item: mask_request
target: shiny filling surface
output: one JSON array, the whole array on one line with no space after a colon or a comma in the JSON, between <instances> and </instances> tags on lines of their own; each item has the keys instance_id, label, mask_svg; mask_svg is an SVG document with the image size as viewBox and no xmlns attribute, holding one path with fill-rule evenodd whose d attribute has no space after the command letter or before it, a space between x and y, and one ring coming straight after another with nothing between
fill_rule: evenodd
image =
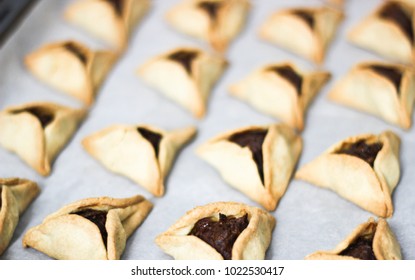
<instances>
[{"instance_id":1,"label":"shiny filling surface","mask_svg":"<svg viewBox=\"0 0 415 280\"><path fill-rule=\"evenodd\" d=\"M204 218L196 222L194 226L189 235L193 235L199 238L207 243L211 246L222 255L225 260L229 260L232 259L232 249L234 244L236 240L243 230L247 227L249 223L247 214L239 218L232 216L227 216L223 214L219 214L219 220L217 221L210 217Z\"/></svg>"},{"instance_id":2,"label":"shiny filling surface","mask_svg":"<svg viewBox=\"0 0 415 280\"><path fill-rule=\"evenodd\" d=\"M378 74L386 78L394 85L396 89L398 94L400 93L401 82L402 78L402 72L398 69L394 67L387 66L381 65L371 65L370 68L371 69Z\"/></svg>"},{"instance_id":3,"label":"shiny filling surface","mask_svg":"<svg viewBox=\"0 0 415 280\"><path fill-rule=\"evenodd\" d=\"M192 71L192 61L198 56L198 52L194 51L190 51L180 50L168 56L168 59L172 60L182 65L188 74L190 75Z\"/></svg>"},{"instance_id":4,"label":"shiny filling surface","mask_svg":"<svg viewBox=\"0 0 415 280\"><path fill-rule=\"evenodd\" d=\"M374 164L374 162L379 152L382 148L383 144L378 142L372 143L367 143L365 139L362 139L354 143L347 143L343 144L341 148L335 153L340 154L345 154L357 157L365 161L373 168Z\"/></svg>"},{"instance_id":5,"label":"shiny filling surface","mask_svg":"<svg viewBox=\"0 0 415 280\"><path fill-rule=\"evenodd\" d=\"M296 10L292 11L292 15L293 14L300 18L305 22L306 22L308 26L312 29L314 28L315 22L314 16L312 12L305 10Z\"/></svg>"},{"instance_id":6,"label":"shiny filling surface","mask_svg":"<svg viewBox=\"0 0 415 280\"><path fill-rule=\"evenodd\" d=\"M392 3L388 3L379 13L379 16L384 19L389 20L397 25L403 32L408 38L410 40L411 44L413 44L414 38L414 32L413 27L412 20L398 3L390 2Z\"/></svg>"},{"instance_id":7,"label":"shiny filling surface","mask_svg":"<svg viewBox=\"0 0 415 280\"><path fill-rule=\"evenodd\" d=\"M39 121L43 129L47 127L54 119L54 112L46 108L35 106L31 107L29 107L24 109L13 111L11 112L14 114L19 114L25 112L29 113L36 117Z\"/></svg>"},{"instance_id":8,"label":"shiny filling surface","mask_svg":"<svg viewBox=\"0 0 415 280\"><path fill-rule=\"evenodd\" d=\"M290 83L296 90L298 95L301 95L302 91L303 78L291 67L289 65L286 65L282 66L277 66L268 68L268 71L274 72L279 75Z\"/></svg>"},{"instance_id":9,"label":"shiny filling surface","mask_svg":"<svg viewBox=\"0 0 415 280\"><path fill-rule=\"evenodd\" d=\"M264 185L263 157L262 148L263 143L268 132L268 130L264 129L257 129L253 130L245 131L234 134L230 136L229 141L237 144L242 147L247 147L251 150L253 158L257 166L258 171L262 184Z\"/></svg>"},{"instance_id":10,"label":"shiny filling surface","mask_svg":"<svg viewBox=\"0 0 415 280\"><path fill-rule=\"evenodd\" d=\"M103 0L109 3L113 6L115 11L116 11L116 13L120 15L121 13L122 15L123 3L125 1L121 0Z\"/></svg>"},{"instance_id":11,"label":"shiny filling surface","mask_svg":"<svg viewBox=\"0 0 415 280\"><path fill-rule=\"evenodd\" d=\"M87 56L86 55L82 49L72 42L69 42L63 45L64 47L65 48L77 57L82 63L82 64L86 64L87 60Z\"/></svg>"},{"instance_id":12,"label":"shiny filling surface","mask_svg":"<svg viewBox=\"0 0 415 280\"><path fill-rule=\"evenodd\" d=\"M373 245L372 247L373 240L373 236L360 236L344 250L340 253L340 255L345 256L351 256L351 257L363 260L376 260L376 257L373 251Z\"/></svg>"},{"instance_id":13,"label":"shiny filling surface","mask_svg":"<svg viewBox=\"0 0 415 280\"><path fill-rule=\"evenodd\" d=\"M156 156L157 158L159 153L159 148L162 137L162 135L160 134L149 130L141 127L137 128L138 132L148 141L150 142L155 152Z\"/></svg>"},{"instance_id":14,"label":"shiny filling surface","mask_svg":"<svg viewBox=\"0 0 415 280\"><path fill-rule=\"evenodd\" d=\"M218 16L218 12L222 4L221 2L211 1L203 1L199 3L198 4L198 8L199 8L206 12L212 20L216 20Z\"/></svg>"},{"instance_id":15,"label":"shiny filling surface","mask_svg":"<svg viewBox=\"0 0 415 280\"><path fill-rule=\"evenodd\" d=\"M71 213L71 214L75 214L87 219L95 224L98 228L102 237L105 247L107 247L107 242L108 234L106 229L105 226L107 218L107 212L105 211L96 210L92 209L84 209L76 212Z\"/></svg>"}]
</instances>

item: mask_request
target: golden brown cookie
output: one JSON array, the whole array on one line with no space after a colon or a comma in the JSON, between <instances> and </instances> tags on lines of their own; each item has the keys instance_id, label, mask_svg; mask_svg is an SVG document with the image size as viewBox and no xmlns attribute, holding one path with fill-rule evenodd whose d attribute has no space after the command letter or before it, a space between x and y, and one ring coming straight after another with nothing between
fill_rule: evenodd
<instances>
[{"instance_id":1,"label":"golden brown cookie","mask_svg":"<svg viewBox=\"0 0 415 280\"><path fill-rule=\"evenodd\" d=\"M212 88L227 66L227 62L223 58L209 54L201 49L184 47L182 48L177 48L161 55L157 56L141 66L137 72L143 81L153 88L191 113L197 118L201 118L205 115L209 96Z\"/></svg>"},{"instance_id":2,"label":"golden brown cookie","mask_svg":"<svg viewBox=\"0 0 415 280\"><path fill-rule=\"evenodd\" d=\"M223 260L260 260L265 258L265 254L271 241L272 233L276 222L274 217L264 210L239 203L231 202L218 202L195 208L189 211L165 232L156 237L155 242L163 251L176 259Z\"/></svg>"},{"instance_id":3,"label":"golden brown cookie","mask_svg":"<svg viewBox=\"0 0 415 280\"><path fill-rule=\"evenodd\" d=\"M69 141L86 114L86 110L78 110L52 103L44 102L30 103L18 106L8 107L0 113L0 145L6 149L17 154L20 158L41 175L45 176L50 174L52 162Z\"/></svg>"},{"instance_id":4,"label":"golden brown cookie","mask_svg":"<svg viewBox=\"0 0 415 280\"><path fill-rule=\"evenodd\" d=\"M400 176L400 161L399 163L400 140L399 136L390 131L386 131L378 135L368 134L350 137L332 146L321 155L315 159L301 167L297 172L295 177L320 187L331 189L339 195L366 210L382 217L391 217L393 212L392 193L398 183Z\"/></svg>"},{"instance_id":5,"label":"golden brown cookie","mask_svg":"<svg viewBox=\"0 0 415 280\"><path fill-rule=\"evenodd\" d=\"M354 44L362 48L376 53L384 57L398 62L410 64L414 63L414 8L400 1L383 1L381 5L373 12L352 28L348 35L348 39Z\"/></svg>"},{"instance_id":6,"label":"golden brown cookie","mask_svg":"<svg viewBox=\"0 0 415 280\"><path fill-rule=\"evenodd\" d=\"M307 256L306 260L401 260L402 258L399 244L394 234L390 228L386 220L381 218L376 222L372 217L367 222L360 225L344 240L331 251L318 251Z\"/></svg>"},{"instance_id":7,"label":"golden brown cookie","mask_svg":"<svg viewBox=\"0 0 415 280\"><path fill-rule=\"evenodd\" d=\"M260 204L268 210L274 210L287 188L298 159L301 153L302 147L302 138L286 125L280 124L275 125L261 126L251 126L233 130L222 134L216 137L199 147L197 152L200 157L211 165L218 171L226 183L242 192L253 200Z\"/></svg>"},{"instance_id":8,"label":"golden brown cookie","mask_svg":"<svg viewBox=\"0 0 415 280\"><path fill-rule=\"evenodd\" d=\"M41 224L30 229L26 233L23 238L23 247L31 247L55 259L71 260L116 260L120 258L125 248L127 239L147 217L152 208L153 204L142 196L139 195L128 198L119 199L107 197L91 198L81 200L67 205L46 217Z\"/></svg>"},{"instance_id":9,"label":"golden brown cookie","mask_svg":"<svg viewBox=\"0 0 415 280\"><path fill-rule=\"evenodd\" d=\"M151 5L151 0L79 0L68 7L65 13L65 17L68 21L89 33L114 47L120 52L124 50L127 46L132 33L139 22L148 11Z\"/></svg>"},{"instance_id":10,"label":"golden brown cookie","mask_svg":"<svg viewBox=\"0 0 415 280\"><path fill-rule=\"evenodd\" d=\"M162 196L165 190L164 183L164 179L171 168L174 159L179 150L196 135L196 129L192 127L170 131L165 131L149 125L114 125L86 137L82 143L87 152L109 170L115 173L125 176L143 187L156 196Z\"/></svg>"},{"instance_id":11,"label":"golden brown cookie","mask_svg":"<svg viewBox=\"0 0 415 280\"><path fill-rule=\"evenodd\" d=\"M241 31L245 25L251 4L249 0L184 0L175 6L167 13L166 18L169 23L177 30L183 33L197 38L210 44L217 52L225 52L230 44Z\"/></svg>"},{"instance_id":12,"label":"golden brown cookie","mask_svg":"<svg viewBox=\"0 0 415 280\"><path fill-rule=\"evenodd\" d=\"M303 7L283 9L272 14L261 27L259 31L259 36L263 39L281 47L317 64L322 64L324 60L327 51L336 33L338 27L345 15L339 10L332 8L324 7Z\"/></svg>"},{"instance_id":13,"label":"golden brown cookie","mask_svg":"<svg viewBox=\"0 0 415 280\"><path fill-rule=\"evenodd\" d=\"M40 189L36 183L25 179L13 178L0 178L0 255L5 251L13 236L16 227L19 221L19 217L26 209L40 191Z\"/></svg>"},{"instance_id":14,"label":"golden brown cookie","mask_svg":"<svg viewBox=\"0 0 415 280\"><path fill-rule=\"evenodd\" d=\"M363 62L353 67L343 78L339 80L331 91L328 96L330 100L376 116L390 123L401 127L408 130L412 124L412 115L415 98L415 76L412 68L395 64L375 62Z\"/></svg>"},{"instance_id":15,"label":"golden brown cookie","mask_svg":"<svg viewBox=\"0 0 415 280\"><path fill-rule=\"evenodd\" d=\"M59 91L67 94L81 101L87 105L91 105L95 99L99 89L113 65L116 59L116 55L108 51L95 51L76 41L63 41L46 45L26 56L25 61L26 66L31 73L38 79L49 86Z\"/></svg>"},{"instance_id":16,"label":"golden brown cookie","mask_svg":"<svg viewBox=\"0 0 415 280\"><path fill-rule=\"evenodd\" d=\"M258 69L242 80L234 84L229 88L232 95L244 101L259 111L276 118L301 131L304 127L305 118L306 112L310 104L319 91L330 78L331 74L324 71L303 72L291 63L287 62L273 64L267 65Z\"/></svg>"}]
</instances>

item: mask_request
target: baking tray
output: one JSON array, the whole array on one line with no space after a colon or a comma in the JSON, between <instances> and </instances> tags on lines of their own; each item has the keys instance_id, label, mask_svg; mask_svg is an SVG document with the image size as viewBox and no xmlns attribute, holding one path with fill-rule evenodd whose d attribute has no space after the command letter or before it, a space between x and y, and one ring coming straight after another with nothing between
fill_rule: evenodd
<instances>
[{"instance_id":1,"label":"baking tray","mask_svg":"<svg viewBox=\"0 0 415 280\"><path fill-rule=\"evenodd\" d=\"M151 57L179 46L197 46L209 50L207 45L174 31L164 20L164 15L178 0L154 1L151 11L134 33L127 51L115 66L102 88L97 99L86 120L54 163L52 175L44 178L38 175L13 154L0 148L0 177L21 177L39 182L41 193L22 216L9 247L0 258L18 260L48 260L47 256L35 250L22 247L22 237L28 229L41 223L44 218L64 205L83 198L103 196L122 197L142 194L154 203L154 208L146 220L129 239L122 259L137 260L141 259L156 260L171 259L154 244L154 238L166 229L193 207L217 201L237 201L261 207L242 194L226 185L216 171L196 156L194 151L198 146L219 133L235 128L278 121L257 112L247 105L229 96L227 89L229 85L239 80L255 69L271 62L292 61L305 71L316 67L300 58L258 39L257 29L271 13L284 7L321 5L321 1L305 0L253 1L253 8L246 28L232 45L227 55L230 66L212 92L209 103L207 116L201 120L196 120L178 106L146 86L133 72ZM388 221L402 247L404 259L415 259L415 220L412 216L415 210L415 189L413 185L415 173L414 130L405 131L385 123L379 119L329 102L325 97L334 82L360 61L382 59L370 53L350 45L345 38L347 31L379 4L382 0L348 1L345 19L329 52L323 68L331 72L334 76L317 97L308 111L305 129L302 134L304 147L298 166L307 163L333 144L349 136L364 133L377 133L389 129L398 134L402 138L401 161L401 179L393 195L394 215ZM108 172L83 150L80 143L83 137L116 123L127 124L149 123L168 130L195 124L198 129L198 137L181 151L166 181L166 195L160 198L156 198L139 186L124 178ZM357 226L374 215L363 210L333 193L294 179L273 215L277 221L266 259L301 260L311 252L333 248ZM44 0L39 2L16 30L0 51L0 63L2 71L0 78L0 108L34 101L47 100L74 107L81 106L76 101L45 86L30 75L22 63L24 56L44 44L65 39L77 39L95 48L105 47L91 37L64 21L62 14L71 1Z\"/></svg>"}]
</instances>

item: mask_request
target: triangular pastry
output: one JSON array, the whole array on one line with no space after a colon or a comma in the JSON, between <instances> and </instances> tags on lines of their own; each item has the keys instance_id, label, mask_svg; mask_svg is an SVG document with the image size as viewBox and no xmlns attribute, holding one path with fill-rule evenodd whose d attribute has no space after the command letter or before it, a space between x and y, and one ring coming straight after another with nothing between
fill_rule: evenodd
<instances>
[{"instance_id":1,"label":"triangular pastry","mask_svg":"<svg viewBox=\"0 0 415 280\"><path fill-rule=\"evenodd\" d=\"M409 5L399 1L384 1L375 11L360 22L349 32L348 37L352 43L360 47L374 52L384 57L398 62L412 64L414 60L414 9Z\"/></svg>"},{"instance_id":2,"label":"triangular pastry","mask_svg":"<svg viewBox=\"0 0 415 280\"><path fill-rule=\"evenodd\" d=\"M196 129L192 127L170 131L165 131L149 125L114 125L91 135L86 137L82 143L87 152L109 170L115 173L125 176L143 187L156 196L162 196L165 190L164 183L164 178L168 174L177 153L182 146L192 139L196 132Z\"/></svg>"},{"instance_id":3,"label":"triangular pastry","mask_svg":"<svg viewBox=\"0 0 415 280\"><path fill-rule=\"evenodd\" d=\"M196 118L202 118L205 114L209 95L212 88L227 66L227 62L222 58L208 54L200 49L194 48L177 48L150 60L138 69L138 75L149 85L193 114Z\"/></svg>"},{"instance_id":4,"label":"triangular pastry","mask_svg":"<svg viewBox=\"0 0 415 280\"><path fill-rule=\"evenodd\" d=\"M245 25L251 5L249 0L184 0L172 8L166 15L167 20L174 28L183 33L192 36L208 43L218 52L225 52L230 44L241 31Z\"/></svg>"},{"instance_id":5,"label":"triangular pastry","mask_svg":"<svg viewBox=\"0 0 415 280\"><path fill-rule=\"evenodd\" d=\"M411 68L395 64L382 63L376 62L366 62L358 64L354 67L341 79L336 84L328 95L329 99L344 105L375 115L388 122L406 129L410 128L412 124L412 115L415 98L415 77L414 72Z\"/></svg>"},{"instance_id":6,"label":"triangular pastry","mask_svg":"<svg viewBox=\"0 0 415 280\"><path fill-rule=\"evenodd\" d=\"M334 145L318 157L300 168L295 175L296 178L304 180L319 187L331 189L344 198L354 203L367 211L371 212L378 216L385 217L391 217L393 212L392 193L398 183L400 176L400 165L399 161L400 139L397 135L390 131L386 131L378 135L368 134L350 137Z\"/></svg>"},{"instance_id":7,"label":"triangular pastry","mask_svg":"<svg viewBox=\"0 0 415 280\"><path fill-rule=\"evenodd\" d=\"M127 46L132 33L139 22L148 11L151 5L151 0L79 0L67 8L65 12L65 17L68 21L89 33L114 47L119 51L123 51Z\"/></svg>"},{"instance_id":8,"label":"triangular pastry","mask_svg":"<svg viewBox=\"0 0 415 280\"><path fill-rule=\"evenodd\" d=\"M277 118L291 126L301 131L304 127L304 120L307 109L311 102L323 86L331 77L330 73L322 71L317 71L306 73L301 71L291 63L279 63L265 66L255 71L247 77L231 86L230 91L232 95L246 102L259 111Z\"/></svg>"},{"instance_id":9,"label":"triangular pastry","mask_svg":"<svg viewBox=\"0 0 415 280\"><path fill-rule=\"evenodd\" d=\"M25 63L29 71L37 78L44 83L57 90L65 93L81 101L87 105L92 104L100 87L113 65L116 59L116 55L108 51L95 51L76 41L63 41L46 45L26 56Z\"/></svg>"},{"instance_id":10,"label":"triangular pastry","mask_svg":"<svg viewBox=\"0 0 415 280\"><path fill-rule=\"evenodd\" d=\"M241 128L224 133L216 137L199 147L197 152L200 157L215 168L229 185L239 190L253 200L260 204L268 210L274 210L286 190L299 157L302 149L302 138L286 125L280 124L265 126L253 126Z\"/></svg>"},{"instance_id":11,"label":"triangular pastry","mask_svg":"<svg viewBox=\"0 0 415 280\"><path fill-rule=\"evenodd\" d=\"M30 103L18 106L9 107L0 113L0 145L6 149L16 154L26 163L40 174L45 176L50 174L52 162L67 143L75 132L86 114L86 110L78 110L52 103L44 102Z\"/></svg>"},{"instance_id":12,"label":"triangular pastry","mask_svg":"<svg viewBox=\"0 0 415 280\"><path fill-rule=\"evenodd\" d=\"M208 260L263 260L272 238L272 232L276 223L275 218L265 211L261 209L240 203L230 202L217 202L202 206L197 207L189 211L165 232L156 237L155 243L166 253L177 259L187 260L191 259Z\"/></svg>"},{"instance_id":13,"label":"triangular pastry","mask_svg":"<svg viewBox=\"0 0 415 280\"><path fill-rule=\"evenodd\" d=\"M273 14L265 22L261 27L258 34L264 39L317 64L323 63L327 50L335 35L338 27L344 17L343 13L336 9L328 7L299 7L280 10Z\"/></svg>"},{"instance_id":14,"label":"triangular pastry","mask_svg":"<svg viewBox=\"0 0 415 280\"><path fill-rule=\"evenodd\" d=\"M30 229L26 233L23 238L23 247L31 247L55 259L68 260L119 260L126 246L126 242L129 237L146 218L152 208L152 203L141 196L138 195L128 198L119 199L107 197L91 198L81 200L65 206L52 214L46 217L41 224Z\"/></svg>"},{"instance_id":15,"label":"triangular pastry","mask_svg":"<svg viewBox=\"0 0 415 280\"><path fill-rule=\"evenodd\" d=\"M377 222L371 217L367 222L360 225L344 240L331 251L318 251L307 256L306 257L307 260L402 260L400 246L394 234L385 219L379 218Z\"/></svg>"},{"instance_id":16,"label":"triangular pastry","mask_svg":"<svg viewBox=\"0 0 415 280\"><path fill-rule=\"evenodd\" d=\"M16 227L19 221L19 217L26 209L40 191L40 189L36 183L25 179L13 178L0 178L0 255L5 251L13 236Z\"/></svg>"}]
</instances>

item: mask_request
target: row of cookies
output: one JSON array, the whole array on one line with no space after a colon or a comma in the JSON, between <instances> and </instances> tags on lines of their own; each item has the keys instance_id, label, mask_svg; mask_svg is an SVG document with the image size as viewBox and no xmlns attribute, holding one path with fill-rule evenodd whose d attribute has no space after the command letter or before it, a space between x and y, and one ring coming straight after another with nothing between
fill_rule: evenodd
<instances>
[{"instance_id":1,"label":"row of cookies","mask_svg":"<svg viewBox=\"0 0 415 280\"><path fill-rule=\"evenodd\" d=\"M122 199L104 197L83 199L67 205L46 217L41 224L29 229L25 234L22 241L24 247L31 247L55 259L94 260L113 260L120 259L124 251L127 240L131 235L144 221L152 208L152 203L138 195ZM240 203L228 202L218 202L195 208L189 211L167 230L156 237L155 242L162 250L176 259L199 259L234 260L263 259L270 243L276 222L274 217L264 210ZM307 256L306 259L352 259L375 260L394 260L402 258L399 244L385 219L371 219L360 225L343 241L331 251L318 251ZM19 216L37 195L40 190L35 183L27 180L14 178L15 179L0 179L0 255L7 248L19 220Z\"/></svg>"}]
</instances>

